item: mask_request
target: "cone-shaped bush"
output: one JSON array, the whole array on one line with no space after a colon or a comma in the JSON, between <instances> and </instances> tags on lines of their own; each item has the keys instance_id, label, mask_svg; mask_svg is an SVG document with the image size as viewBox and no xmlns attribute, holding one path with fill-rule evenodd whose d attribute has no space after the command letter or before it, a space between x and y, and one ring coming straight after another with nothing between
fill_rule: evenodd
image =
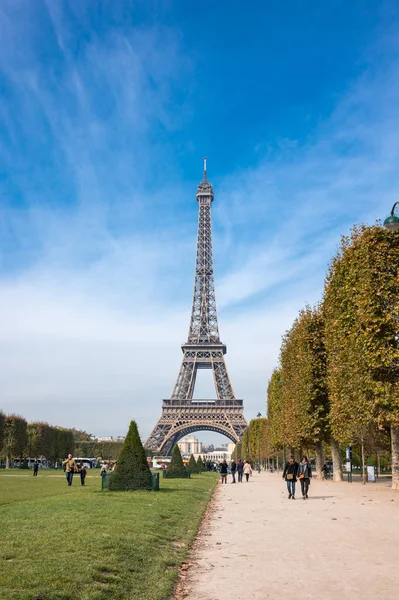
<instances>
[{"instance_id":1,"label":"cone-shaped bush","mask_svg":"<svg viewBox=\"0 0 399 600\"><path fill-rule=\"evenodd\" d=\"M191 474L192 473L199 473L196 460L195 459L193 454L191 454L189 462L187 467Z\"/></svg>"},{"instance_id":2,"label":"cone-shaped bush","mask_svg":"<svg viewBox=\"0 0 399 600\"><path fill-rule=\"evenodd\" d=\"M205 465L201 456L199 456L197 462L197 468L200 473L205 471L206 469Z\"/></svg>"},{"instance_id":3,"label":"cone-shaped bush","mask_svg":"<svg viewBox=\"0 0 399 600\"><path fill-rule=\"evenodd\" d=\"M176 444L173 450L171 461L169 465L168 469L176 469L185 468L184 465L181 454L179 446Z\"/></svg>"},{"instance_id":4,"label":"cone-shaped bush","mask_svg":"<svg viewBox=\"0 0 399 600\"><path fill-rule=\"evenodd\" d=\"M168 477L179 478L188 478L189 474L188 470L184 466L180 450L177 444L176 444L173 451L171 461L164 474L164 476Z\"/></svg>"},{"instance_id":5,"label":"cone-shaped bush","mask_svg":"<svg viewBox=\"0 0 399 600\"><path fill-rule=\"evenodd\" d=\"M119 458L116 469L113 473L109 485L109 489L115 491L142 490L152 490L152 476L148 464L143 446L139 436L137 426L135 421L131 421L128 433L125 439Z\"/></svg>"}]
</instances>

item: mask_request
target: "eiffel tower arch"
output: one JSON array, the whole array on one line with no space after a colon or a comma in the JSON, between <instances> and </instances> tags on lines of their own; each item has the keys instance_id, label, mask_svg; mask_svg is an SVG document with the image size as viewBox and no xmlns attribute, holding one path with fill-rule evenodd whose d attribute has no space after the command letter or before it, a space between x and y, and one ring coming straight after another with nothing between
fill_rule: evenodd
<instances>
[{"instance_id":1,"label":"eiffel tower arch","mask_svg":"<svg viewBox=\"0 0 399 600\"><path fill-rule=\"evenodd\" d=\"M208 430L223 434L234 442L239 442L247 423L243 414L243 401L235 398L234 390L230 381L225 361L226 347L220 340L216 306L212 244L211 205L214 199L212 186L207 180L206 159L204 159L204 179L198 186L196 197L199 205L196 261L193 300L189 331L187 342L182 345L183 358L178 376L171 397L163 400L161 416L145 443L146 447L164 455L170 454L175 444L184 436L197 431ZM198 369L212 369L216 395L214 400L194 399L195 382Z\"/></svg>"}]
</instances>

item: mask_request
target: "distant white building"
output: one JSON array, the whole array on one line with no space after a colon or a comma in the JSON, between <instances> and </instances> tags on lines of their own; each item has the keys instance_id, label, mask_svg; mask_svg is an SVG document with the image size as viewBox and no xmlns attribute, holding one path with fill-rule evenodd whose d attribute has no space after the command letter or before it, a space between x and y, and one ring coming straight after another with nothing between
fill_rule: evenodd
<instances>
[{"instance_id":1,"label":"distant white building","mask_svg":"<svg viewBox=\"0 0 399 600\"><path fill-rule=\"evenodd\" d=\"M179 448L182 455L192 455L190 454L199 455L202 453L202 443L194 436L185 436L178 444Z\"/></svg>"},{"instance_id":2,"label":"distant white building","mask_svg":"<svg viewBox=\"0 0 399 600\"><path fill-rule=\"evenodd\" d=\"M107 442L114 441L114 440L113 436L99 436L97 439L98 442Z\"/></svg>"},{"instance_id":3,"label":"distant white building","mask_svg":"<svg viewBox=\"0 0 399 600\"><path fill-rule=\"evenodd\" d=\"M202 454L200 453L194 455L197 461L200 454L204 462L221 462L224 460L229 463L231 460L232 451L233 453L235 446L235 444L231 442L226 445L226 449L220 450L214 450L214 451Z\"/></svg>"}]
</instances>

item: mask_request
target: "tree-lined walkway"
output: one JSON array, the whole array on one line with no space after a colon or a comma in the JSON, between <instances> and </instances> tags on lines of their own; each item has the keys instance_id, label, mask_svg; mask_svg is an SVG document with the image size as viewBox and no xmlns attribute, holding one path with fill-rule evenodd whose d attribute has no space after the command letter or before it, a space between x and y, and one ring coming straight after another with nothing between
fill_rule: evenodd
<instances>
[{"instance_id":1,"label":"tree-lined walkway","mask_svg":"<svg viewBox=\"0 0 399 600\"><path fill-rule=\"evenodd\" d=\"M355 484L312 481L309 500L303 501L298 492L296 501L288 500L281 474L254 473L249 483L219 486L212 513L204 523L192 555L192 566L185 577L186 600L278 600L357 600L396 600L399 592L398 558L399 554L399 494L383 484Z\"/></svg>"}]
</instances>

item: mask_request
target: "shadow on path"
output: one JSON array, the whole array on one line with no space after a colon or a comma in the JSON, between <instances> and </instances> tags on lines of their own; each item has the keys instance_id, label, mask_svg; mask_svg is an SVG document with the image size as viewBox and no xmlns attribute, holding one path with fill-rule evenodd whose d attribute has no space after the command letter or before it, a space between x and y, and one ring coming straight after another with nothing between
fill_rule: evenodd
<instances>
[{"instance_id":1,"label":"shadow on path","mask_svg":"<svg viewBox=\"0 0 399 600\"><path fill-rule=\"evenodd\" d=\"M310 497L306 500L324 500L328 498L335 498L335 496L308 496Z\"/></svg>"}]
</instances>

